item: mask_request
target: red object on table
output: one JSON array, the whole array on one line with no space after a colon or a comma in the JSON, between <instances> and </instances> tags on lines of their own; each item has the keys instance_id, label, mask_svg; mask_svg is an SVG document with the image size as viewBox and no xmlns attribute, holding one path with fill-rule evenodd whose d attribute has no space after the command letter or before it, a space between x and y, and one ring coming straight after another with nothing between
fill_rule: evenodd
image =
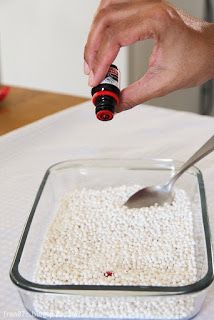
<instances>
[{"instance_id":1,"label":"red object on table","mask_svg":"<svg viewBox=\"0 0 214 320\"><path fill-rule=\"evenodd\" d=\"M0 102L4 100L8 94L10 90L10 87L6 86L2 86L1 88L0 86Z\"/></svg>"}]
</instances>

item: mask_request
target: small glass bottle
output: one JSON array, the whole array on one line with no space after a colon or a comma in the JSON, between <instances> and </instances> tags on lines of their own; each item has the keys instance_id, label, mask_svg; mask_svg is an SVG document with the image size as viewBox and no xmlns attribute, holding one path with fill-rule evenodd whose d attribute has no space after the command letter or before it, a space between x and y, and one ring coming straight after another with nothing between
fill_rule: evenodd
<instances>
[{"instance_id":1,"label":"small glass bottle","mask_svg":"<svg viewBox=\"0 0 214 320\"><path fill-rule=\"evenodd\" d=\"M113 119L115 108L119 103L120 91L120 73L118 69L115 65L112 64L109 68L105 78L100 84L95 87L93 87L91 92L92 96L92 101L96 108L95 110L96 116L99 120L104 121L108 121L112 119Z\"/></svg>"}]
</instances>

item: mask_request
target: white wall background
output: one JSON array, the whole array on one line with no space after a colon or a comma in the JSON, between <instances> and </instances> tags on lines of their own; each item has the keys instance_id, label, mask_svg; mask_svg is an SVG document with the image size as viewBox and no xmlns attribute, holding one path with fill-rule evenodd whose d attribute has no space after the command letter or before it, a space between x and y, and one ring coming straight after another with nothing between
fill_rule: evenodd
<instances>
[{"instance_id":1,"label":"white wall background","mask_svg":"<svg viewBox=\"0 0 214 320\"><path fill-rule=\"evenodd\" d=\"M2 82L15 85L85 96L90 96L90 90L87 84L87 78L83 73L83 55L84 45L93 16L99 1L97 0L23 0L0 0L1 59L2 71ZM124 86L127 81L127 50L122 50L117 60L117 64L121 70L122 76L122 85Z\"/></svg>"}]
</instances>

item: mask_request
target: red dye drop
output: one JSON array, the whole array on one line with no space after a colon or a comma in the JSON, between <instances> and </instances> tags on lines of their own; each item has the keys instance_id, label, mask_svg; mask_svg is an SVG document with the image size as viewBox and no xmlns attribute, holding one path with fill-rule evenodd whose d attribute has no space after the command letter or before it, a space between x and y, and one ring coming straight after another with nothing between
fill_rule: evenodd
<instances>
[{"instance_id":1,"label":"red dye drop","mask_svg":"<svg viewBox=\"0 0 214 320\"><path fill-rule=\"evenodd\" d=\"M113 275L113 272L111 271L106 271L104 274L105 277L109 277Z\"/></svg>"}]
</instances>

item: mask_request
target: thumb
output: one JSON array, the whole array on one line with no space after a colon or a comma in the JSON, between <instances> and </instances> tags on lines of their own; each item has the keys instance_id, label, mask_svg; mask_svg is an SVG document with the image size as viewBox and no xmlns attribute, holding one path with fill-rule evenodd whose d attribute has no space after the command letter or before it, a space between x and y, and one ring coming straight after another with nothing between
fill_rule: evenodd
<instances>
[{"instance_id":1,"label":"thumb","mask_svg":"<svg viewBox=\"0 0 214 320\"><path fill-rule=\"evenodd\" d=\"M156 67L151 67L142 78L133 83L121 91L120 103L116 110L117 113L130 109L137 105L145 102L153 98L163 96L172 91L173 90L172 85L171 75L167 71L162 68Z\"/></svg>"}]
</instances>

